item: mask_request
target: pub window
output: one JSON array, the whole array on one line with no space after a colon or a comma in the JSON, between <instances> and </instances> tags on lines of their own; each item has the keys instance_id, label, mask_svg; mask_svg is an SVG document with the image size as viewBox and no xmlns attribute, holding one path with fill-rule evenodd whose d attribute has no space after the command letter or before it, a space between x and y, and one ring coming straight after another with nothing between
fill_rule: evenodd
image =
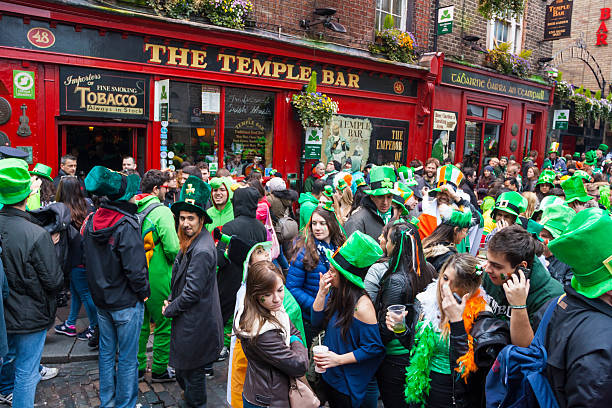
<instances>
[{"instance_id":1,"label":"pub window","mask_svg":"<svg viewBox=\"0 0 612 408\"><path fill-rule=\"evenodd\" d=\"M504 17L497 16L488 22L487 27L487 48L492 49L502 43L510 43L510 52L516 54L520 52L522 48L522 22L510 16Z\"/></svg>"},{"instance_id":2,"label":"pub window","mask_svg":"<svg viewBox=\"0 0 612 408\"><path fill-rule=\"evenodd\" d=\"M225 117L224 146L225 162L229 163L235 156L239 155L241 159L241 166L229 166L235 174L248 176L256 165L263 174L266 168L272 168L272 158L274 115L274 105L275 93L249 89L227 87L225 91Z\"/></svg>"},{"instance_id":3,"label":"pub window","mask_svg":"<svg viewBox=\"0 0 612 408\"><path fill-rule=\"evenodd\" d=\"M467 109L467 115L470 116L479 117L483 117L483 113L484 109L483 107L478 105L468 104Z\"/></svg>"},{"instance_id":4,"label":"pub window","mask_svg":"<svg viewBox=\"0 0 612 408\"><path fill-rule=\"evenodd\" d=\"M200 162L217 163L218 159L217 155L218 149L220 88L201 84L171 81L170 85L169 118L167 146L167 164L179 170L184 161L194 164ZM162 155L164 147L162 138Z\"/></svg>"},{"instance_id":5,"label":"pub window","mask_svg":"<svg viewBox=\"0 0 612 408\"><path fill-rule=\"evenodd\" d=\"M395 27L404 31L406 30L406 16L407 0L377 0L375 12L375 26L377 30L382 30L383 28L385 17L390 14L393 18Z\"/></svg>"},{"instance_id":6,"label":"pub window","mask_svg":"<svg viewBox=\"0 0 612 408\"><path fill-rule=\"evenodd\" d=\"M470 167L481 170L492 157L499 157L499 141L503 122L504 110L502 109L473 104L468 104L467 109L467 118L465 124L465 132L463 154L463 162L465 167Z\"/></svg>"}]
</instances>

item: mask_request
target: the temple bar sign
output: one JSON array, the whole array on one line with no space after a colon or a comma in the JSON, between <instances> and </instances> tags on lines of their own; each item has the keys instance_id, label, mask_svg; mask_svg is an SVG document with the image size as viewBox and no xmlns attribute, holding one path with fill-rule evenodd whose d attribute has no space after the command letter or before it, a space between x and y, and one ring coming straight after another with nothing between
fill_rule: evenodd
<instances>
[{"instance_id":1,"label":"the temple bar sign","mask_svg":"<svg viewBox=\"0 0 612 408\"><path fill-rule=\"evenodd\" d=\"M449 85L472 89L510 97L543 103L548 103L550 96L550 90L521 83L498 78L456 68L448 67L444 67L442 75L442 83Z\"/></svg>"},{"instance_id":2,"label":"the temple bar sign","mask_svg":"<svg viewBox=\"0 0 612 408\"><path fill-rule=\"evenodd\" d=\"M544 40L555 40L563 38L571 38L571 25L573 0L554 0L551 4L546 6L545 24L544 33Z\"/></svg>"},{"instance_id":3,"label":"the temple bar sign","mask_svg":"<svg viewBox=\"0 0 612 408\"><path fill-rule=\"evenodd\" d=\"M603 45L608 46L607 38L608 34L608 30L606 25L606 21L609 21L611 16L611 8L600 8L600 23L597 31L596 32L596 44L594 45L601 46Z\"/></svg>"}]
</instances>

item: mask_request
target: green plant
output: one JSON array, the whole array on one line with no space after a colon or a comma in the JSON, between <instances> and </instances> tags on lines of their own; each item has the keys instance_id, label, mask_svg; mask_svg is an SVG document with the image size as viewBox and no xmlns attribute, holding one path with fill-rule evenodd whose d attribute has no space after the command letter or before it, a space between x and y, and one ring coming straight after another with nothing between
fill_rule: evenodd
<instances>
[{"instance_id":1,"label":"green plant","mask_svg":"<svg viewBox=\"0 0 612 408\"><path fill-rule=\"evenodd\" d=\"M301 123L304 128L309 127L323 127L331 121L333 115L337 113L338 109L338 103L334 101L326 95L316 91L317 76L316 72L312 72L310 80L306 90L298 94L293 95L291 102L293 106L296 110Z\"/></svg>"},{"instance_id":2,"label":"green plant","mask_svg":"<svg viewBox=\"0 0 612 408\"><path fill-rule=\"evenodd\" d=\"M489 51L488 56L488 60L493 69L508 75L515 75L522 78L526 78L529 74L531 66L528 60L532 53L532 50L523 50L517 55L510 53L510 43L499 43L494 49Z\"/></svg>"},{"instance_id":3,"label":"green plant","mask_svg":"<svg viewBox=\"0 0 612 408\"><path fill-rule=\"evenodd\" d=\"M383 29L392 29L395 27L394 20L393 16L391 14L387 14L384 20L383 25Z\"/></svg>"},{"instance_id":4,"label":"green plant","mask_svg":"<svg viewBox=\"0 0 612 408\"><path fill-rule=\"evenodd\" d=\"M193 0L194 8L197 12L207 17L213 24L225 27L237 29L243 29L246 16L253 10L253 6L250 0Z\"/></svg>"},{"instance_id":5,"label":"green plant","mask_svg":"<svg viewBox=\"0 0 612 408\"><path fill-rule=\"evenodd\" d=\"M148 0L149 5L159 14L168 16L174 18L188 18L193 10L192 4L192 0Z\"/></svg>"},{"instance_id":6,"label":"green plant","mask_svg":"<svg viewBox=\"0 0 612 408\"><path fill-rule=\"evenodd\" d=\"M520 20L524 10L524 0L478 0L478 13L489 20L496 16L510 16Z\"/></svg>"},{"instance_id":7,"label":"green plant","mask_svg":"<svg viewBox=\"0 0 612 408\"><path fill-rule=\"evenodd\" d=\"M377 31L377 39L375 43L371 44L369 48L371 53L383 54L390 60L408 63L413 62L417 59L416 46L416 42L413 35L409 32L405 32L395 28L394 28Z\"/></svg>"}]
</instances>

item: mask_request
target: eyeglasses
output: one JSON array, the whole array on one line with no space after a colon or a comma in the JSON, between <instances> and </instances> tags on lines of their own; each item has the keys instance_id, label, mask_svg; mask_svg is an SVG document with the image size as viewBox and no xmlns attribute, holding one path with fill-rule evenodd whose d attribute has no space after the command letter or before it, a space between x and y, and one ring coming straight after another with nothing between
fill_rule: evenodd
<instances>
[{"instance_id":1,"label":"eyeglasses","mask_svg":"<svg viewBox=\"0 0 612 408\"><path fill-rule=\"evenodd\" d=\"M60 180L62 180L66 178L77 178L77 176L73 175L65 175L61 176Z\"/></svg>"}]
</instances>

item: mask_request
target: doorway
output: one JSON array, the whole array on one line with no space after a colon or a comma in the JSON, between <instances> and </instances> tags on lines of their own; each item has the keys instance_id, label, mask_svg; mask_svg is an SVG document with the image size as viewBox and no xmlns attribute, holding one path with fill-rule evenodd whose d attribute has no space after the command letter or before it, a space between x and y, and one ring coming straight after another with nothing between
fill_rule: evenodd
<instances>
[{"instance_id":1,"label":"doorway","mask_svg":"<svg viewBox=\"0 0 612 408\"><path fill-rule=\"evenodd\" d=\"M135 158L138 172L142 175L145 170L145 149L146 145L145 132L145 125L119 125L103 123L81 123L61 124L60 137L61 155L70 154L77 157L77 175L84 178L93 166L100 165L118 171L122 171L122 161L124 156L131 156Z\"/></svg>"}]
</instances>

